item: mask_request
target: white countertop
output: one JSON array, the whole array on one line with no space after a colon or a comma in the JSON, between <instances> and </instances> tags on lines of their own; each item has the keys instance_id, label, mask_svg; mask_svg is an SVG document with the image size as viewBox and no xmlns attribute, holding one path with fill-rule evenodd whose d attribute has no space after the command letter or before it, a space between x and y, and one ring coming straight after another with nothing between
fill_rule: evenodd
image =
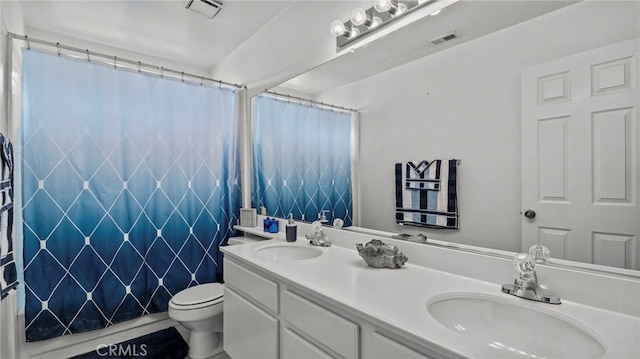
<instances>
[{"instance_id":1,"label":"white countertop","mask_svg":"<svg viewBox=\"0 0 640 359\"><path fill-rule=\"evenodd\" d=\"M500 350L450 330L435 320L427 311L427 301L439 295L454 293L474 293L494 296L503 301L567 319L600 340L606 349L603 358L640 358L640 318L564 300L561 305L553 305L525 300L501 293L501 285L457 275L412 264L410 255L408 264L399 269L379 269L368 267L355 250L334 245L327 248L319 247L324 253L317 258L295 261L281 261L264 258L256 254L256 248L280 243L301 246L311 246L302 236L294 243L286 242L282 233L265 235L274 236L275 239L221 248L227 258L245 261L268 274L291 285L297 286L325 301L340 306L364 319L385 327L411 340L433 348L444 348L454 356L478 358L523 357L505 349Z\"/></svg>"}]
</instances>

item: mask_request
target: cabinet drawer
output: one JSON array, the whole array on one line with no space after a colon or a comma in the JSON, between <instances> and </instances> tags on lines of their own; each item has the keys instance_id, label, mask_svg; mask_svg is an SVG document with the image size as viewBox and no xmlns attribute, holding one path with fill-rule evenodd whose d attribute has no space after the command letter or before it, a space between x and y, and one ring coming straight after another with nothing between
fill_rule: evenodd
<instances>
[{"instance_id":1,"label":"cabinet drawer","mask_svg":"<svg viewBox=\"0 0 640 359\"><path fill-rule=\"evenodd\" d=\"M274 313L278 313L278 284L244 268L224 258L224 276L225 284L242 292L262 305Z\"/></svg>"},{"instance_id":2,"label":"cabinet drawer","mask_svg":"<svg viewBox=\"0 0 640 359\"><path fill-rule=\"evenodd\" d=\"M359 326L316 304L311 302L292 292L285 290L282 297L283 303L283 318L295 328L321 343L345 358L350 359L358 358L359 354L359 344L358 340L359 332Z\"/></svg>"},{"instance_id":3,"label":"cabinet drawer","mask_svg":"<svg viewBox=\"0 0 640 359\"><path fill-rule=\"evenodd\" d=\"M283 343L283 347L281 350L281 355L282 359L298 359L302 358L307 359L333 359L330 355L324 352L311 343L285 327L282 331Z\"/></svg>"}]
</instances>

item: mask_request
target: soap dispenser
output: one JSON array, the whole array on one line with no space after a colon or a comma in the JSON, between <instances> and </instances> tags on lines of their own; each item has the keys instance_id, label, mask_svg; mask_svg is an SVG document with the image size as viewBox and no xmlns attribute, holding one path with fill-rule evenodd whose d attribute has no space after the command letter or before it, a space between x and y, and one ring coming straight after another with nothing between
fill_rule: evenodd
<instances>
[{"instance_id":1,"label":"soap dispenser","mask_svg":"<svg viewBox=\"0 0 640 359\"><path fill-rule=\"evenodd\" d=\"M286 241L288 242L292 242L296 241L297 237L297 226L294 221L292 213L290 213L289 216L288 222L285 228L286 230Z\"/></svg>"},{"instance_id":2,"label":"soap dispenser","mask_svg":"<svg viewBox=\"0 0 640 359\"><path fill-rule=\"evenodd\" d=\"M322 210L321 213L318 214L318 219L322 224L327 223L329 222L327 218L326 213L330 211L327 210Z\"/></svg>"}]
</instances>

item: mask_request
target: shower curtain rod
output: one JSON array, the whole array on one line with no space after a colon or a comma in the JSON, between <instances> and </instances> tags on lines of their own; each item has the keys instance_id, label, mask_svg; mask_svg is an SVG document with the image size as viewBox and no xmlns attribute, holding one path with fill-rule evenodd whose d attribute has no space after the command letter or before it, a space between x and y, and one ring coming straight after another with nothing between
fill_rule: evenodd
<instances>
[{"instance_id":1,"label":"shower curtain rod","mask_svg":"<svg viewBox=\"0 0 640 359\"><path fill-rule=\"evenodd\" d=\"M184 81L186 76L194 80L191 82L196 82L200 81L201 86L206 81L217 83L220 87L224 86L238 89L242 89L244 86L193 74L166 68L154 65L115 56L105 54L87 49L83 49L49 41L29 37L26 35L19 35L14 33L8 32L7 37L11 39L22 40L27 43L27 48L30 49L30 44L35 43L56 48L60 57L61 51L64 50L80 53L87 57L87 61L91 62L91 57L98 57L113 61L114 68L117 68L118 63L128 64L138 68L138 72L143 68L155 70L162 77L167 74L174 78Z\"/></svg>"},{"instance_id":2,"label":"shower curtain rod","mask_svg":"<svg viewBox=\"0 0 640 359\"><path fill-rule=\"evenodd\" d=\"M308 103L313 104L331 109L333 109L347 112L351 112L355 113L358 112L357 110L350 108L328 104L307 99L300 97L293 96L285 94L281 94L273 91L266 90L261 94L266 94L276 99L284 101L288 101L295 100Z\"/></svg>"}]
</instances>

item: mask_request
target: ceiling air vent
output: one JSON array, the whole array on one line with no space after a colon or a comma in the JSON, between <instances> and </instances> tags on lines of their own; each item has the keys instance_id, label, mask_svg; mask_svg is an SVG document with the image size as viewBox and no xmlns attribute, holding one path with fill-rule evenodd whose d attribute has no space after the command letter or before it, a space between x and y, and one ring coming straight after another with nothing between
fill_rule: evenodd
<instances>
[{"instance_id":1,"label":"ceiling air vent","mask_svg":"<svg viewBox=\"0 0 640 359\"><path fill-rule=\"evenodd\" d=\"M219 12L222 7L222 3L216 1L210 0L187 0L185 4L185 8L194 11L211 19Z\"/></svg>"},{"instance_id":2,"label":"ceiling air vent","mask_svg":"<svg viewBox=\"0 0 640 359\"><path fill-rule=\"evenodd\" d=\"M429 40L432 44L437 45L453 40L458 38L458 35L453 31L448 33Z\"/></svg>"}]
</instances>

